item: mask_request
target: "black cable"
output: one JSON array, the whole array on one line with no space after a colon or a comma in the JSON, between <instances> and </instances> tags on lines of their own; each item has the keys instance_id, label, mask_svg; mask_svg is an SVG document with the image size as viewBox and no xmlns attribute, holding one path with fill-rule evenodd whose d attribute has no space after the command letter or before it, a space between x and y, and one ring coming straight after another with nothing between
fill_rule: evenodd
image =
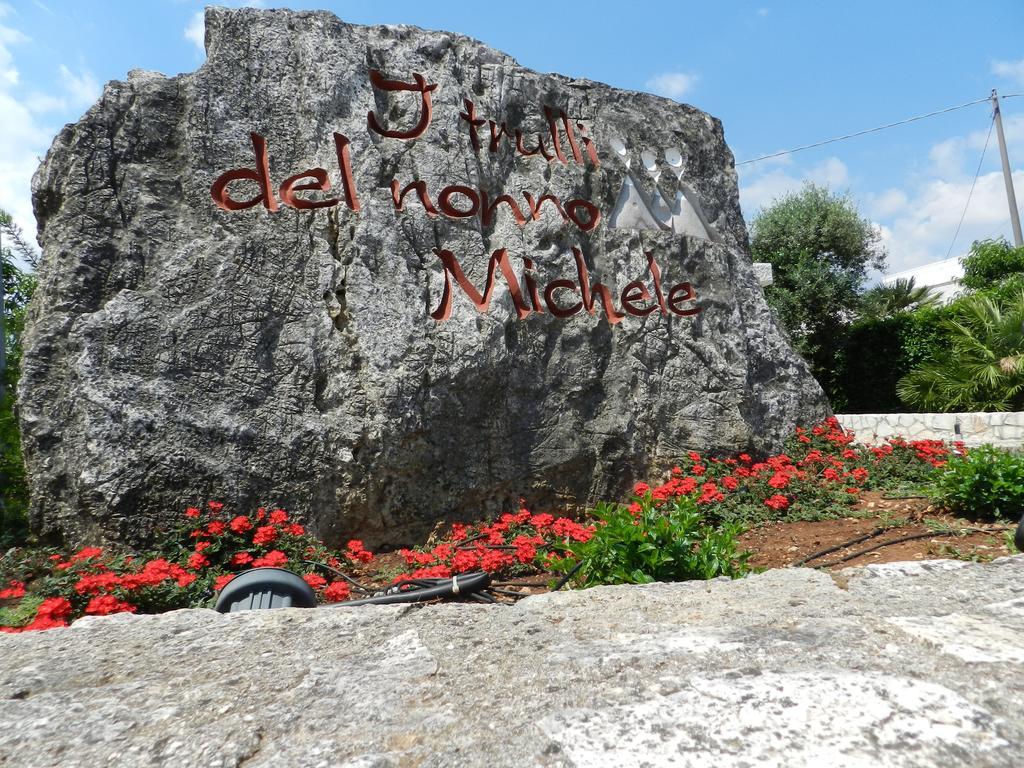
<instances>
[{"instance_id":1,"label":"black cable","mask_svg":"<svg viewBox=\"0 0 1024 768\"><path fill-rule=\"evenodd\" d=\"M986 139L971 187L964 208L945 258L948 260L955 244L971 201L976 184L980 174L991 136L993 127L995 122L995 115L993 114Z\"/></svg>"},{"instance_id":2,"label":"black cable","mask_svg":"<svg viewBox=\"0 0 1024 768\"><path fill-rule=\"evenodd\" d=\"M736 166L744 165L762 161L768 159L826 145L832 143L891 128L941 114L961 109L981 103L991 101L991 95L982 99L916 116L899 121L810 144L787 150L781 151L736 163Z\"/></svg>"},{"instance_id":3,"label":"black cable","mask_svg":"<svg viewBox=\"0 0 1024 768\"><path fill-rule=\"evenodd\" d=\"M322 568L342 578L362 593L370 595L374 594L373 590L366 587L342 572L324 563L314 561L304 560L304 563Z\"/></svg>"},{"instance_id":4,"label":"black cable","mask_svg":"<svg viewBox=\"0 0 1024 768\"><path fill-rule=\"evenodd\" d=\"M854 545L879 535L889 529L879 527L867 534L855 538L845 542L813 553L793 563L790 567L799 567L810 561L831 553Z\"/></svg>"},{"instance_id":5,"label":"black cable","mask_svg":"<svg viewBox=\"0 0 1024 768\"><path fill-rule=\"evenodd\" d=\"M551 591L559 591L581 568L583 566L584 560L581 559L575 566L558 581Z\"/></svg>"},{"instance_id":6,"label":"black cable","mask_svg":"<svg viewBox=\"0 0 1024 768\"><path fill-rule=\"evenodd\" d=\"M441 579L433 580L440 583L435 586L403 590L361 599L331 604L326 607L349 607L367 605L377 605L415 603L440 598L450 598L464 595L468 597L489 587L491 577L485 572L473 572L454 576L450 579Z\"/></svg>"}]
</instances>

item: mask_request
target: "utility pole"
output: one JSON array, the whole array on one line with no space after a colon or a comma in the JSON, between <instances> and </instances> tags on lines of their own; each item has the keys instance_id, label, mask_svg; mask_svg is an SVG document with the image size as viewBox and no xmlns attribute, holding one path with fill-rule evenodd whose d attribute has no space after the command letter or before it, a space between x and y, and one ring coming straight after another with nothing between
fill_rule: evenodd
<instances>
[{"instance_id":1,"label":"utility pole","mask_svg":"<svg viewBox=\"0 0 1024 768\"><path fill-rule=\"evenodd\" d=\"M1001 118L1000 106L997 93L994 88L991 93L994 120L997 132L1007 197L1010 210L1011 224L1013 229L1015 245L1017 248L1024 246L1024 242L1014 189Z\"/></svg>"}]
</instances>

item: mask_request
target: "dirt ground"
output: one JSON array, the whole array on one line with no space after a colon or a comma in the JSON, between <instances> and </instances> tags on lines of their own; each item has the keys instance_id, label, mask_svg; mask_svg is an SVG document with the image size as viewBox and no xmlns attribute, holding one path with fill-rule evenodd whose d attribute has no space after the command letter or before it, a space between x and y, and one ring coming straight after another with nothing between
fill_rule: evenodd
<instances>
[{"instance_id":1,"label":"dirt ground","mask_svg":"<svg viewBox=\"0 0 1024 768\"><path fill-rule=\"evenodd\" d=\"M759 568L775 568L801 565L832 570L875 563L945 558L985 561L1010 554L1005 534L1015 526L1003 524L971 522L931 510L927 500L920 497L888 498L879 493L866 493L849 517L815 522L773 523L746 532L740 539L742 546L754 553L748 563Z\"/></svg>"}]
</instances>

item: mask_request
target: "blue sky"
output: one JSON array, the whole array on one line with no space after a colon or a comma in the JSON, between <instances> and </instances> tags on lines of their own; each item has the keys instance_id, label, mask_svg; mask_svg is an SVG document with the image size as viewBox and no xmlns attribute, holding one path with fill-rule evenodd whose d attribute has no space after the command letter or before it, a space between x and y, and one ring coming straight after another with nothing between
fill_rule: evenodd
<instances>
[{"instance_id":1,"label":"blue sky","mask_svg":"<svg viewBox=\"0 0 1024 768\"><path fill-rule=\"evenodd\" d=\"M655 92L694 105L721 119L731 148L740 161L985 97L993 87L1003 94L1024 93L1024 0L840 2L789 0L616 3L466 3L340 0L291 3L288 8L325 8L352 23L403 23L464 33L500 49L532 69L600 80L617 87ZM202 3L189 0L0 0L0 206L11 212L27 231L34 232L28 186L32 173L61 125L76 120L96 100L104 83L139 67L171 74L194 70L202 61ZM864 214L879 225L889 251L890 272L946 257L964 208L991 122L988 105L979 105L867 136L740 168L741 202L748 222L759 208L809 179L850 194ZM976 237L1010 236L1011 229L994 133L952 255L962 254ZM1024 204L1024 99L1006 99L1003 114L1019 204ZM282 8L269 0L245 4Z\"/></svg>"}]
</instances>

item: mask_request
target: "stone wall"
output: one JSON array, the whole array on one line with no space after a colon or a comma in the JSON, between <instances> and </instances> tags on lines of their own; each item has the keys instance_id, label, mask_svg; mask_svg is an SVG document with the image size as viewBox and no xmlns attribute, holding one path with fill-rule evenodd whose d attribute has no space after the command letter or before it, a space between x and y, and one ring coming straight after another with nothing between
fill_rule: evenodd
<instances>
[{"instance_id":1,"label":"stone wall","mask_svg":"<svg viewBox=\"0 0 1024 768\"><path fill-rule=\"evenodd\" d=\"M956 423L960 424L961 439L968 445L978 445L986 443L1005 448L1019 448L1024 446L1024 412L996 413L980 413L903 413L881 414L841 414L836 416L844 428L855 431L858 441L869 443L884 441L888 437L897 435L912 439L932 439L955 440Z\"/></svg>"}]
</instances>

